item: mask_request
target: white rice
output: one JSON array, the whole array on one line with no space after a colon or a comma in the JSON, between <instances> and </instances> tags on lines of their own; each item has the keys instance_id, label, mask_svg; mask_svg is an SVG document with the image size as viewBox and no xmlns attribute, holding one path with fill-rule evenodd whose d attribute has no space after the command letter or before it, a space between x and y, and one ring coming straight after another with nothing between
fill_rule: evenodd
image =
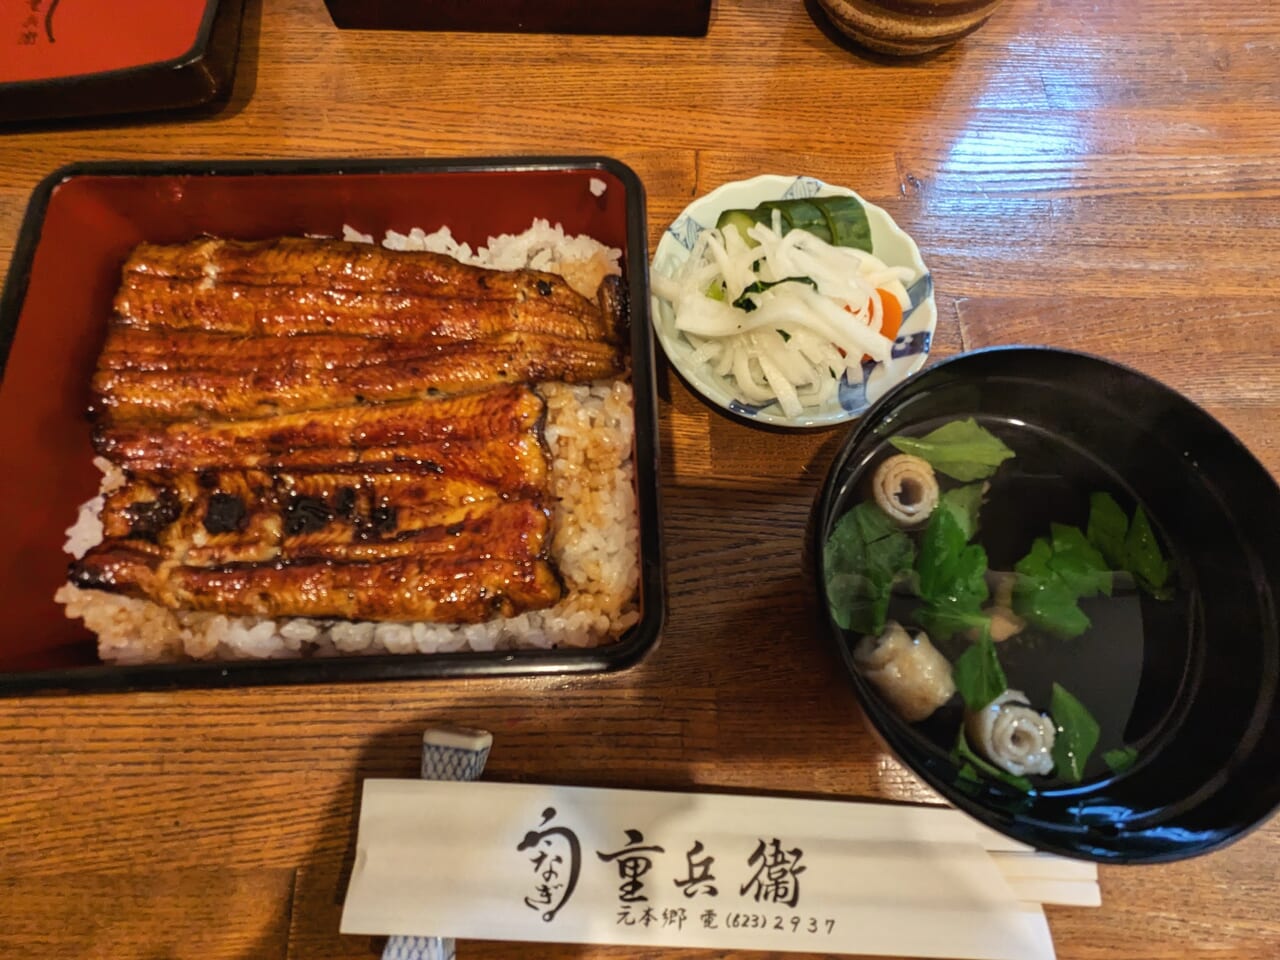
<instances>
[{"instance_id":1,"label":"white rice","mask_svg":"<svg viewBox=\"0 0 1280 960\"><path fill-rule=\"evenodd\" d=\"M386 623L256 618L170 610L152 602L66 584L54 595L69 618L81 618L97 636L100 659L121 664L184 660L257 659L385 653L413 653L591 646L611 642L638 621L639 537L632 455L634 421L630 383L620 379L573 385L551 382L536 387L547 401L546 437L551 459L550 488L552 501L551 554L567 586L563 599L553 607L479 624ZM560 274L581 293L592 297L604 276L619 273L619 253L587 237L566 236L562 228L537 219L527 232L494 238L476 251L454 240L447 226L429 235L416 228L405 235L388 232L385 247L446 253L468 263L502 269L536 269ZM76 522L67 532L66 552L77 558L103 539L100 517L104 495L124 482L123 474L108 460L96 458L104 475L100 494L81 506ZM344 226L344 239L372 243L372 237Z\"/></svg>"},{"instance_id":2,"label":"white rice","mask_svg":"<svg viewBox=\"0 0 1280 960\"><path fill-rule=\"evenodd\" d=\"M388 230L382 245L393 250L426 251L445 254L465 263L503 270L532 269L558 274L583 296L593 299L604 276L620 274L620 250L607 247L590 237L568 235L560 224L552 226L548 220L535 219L529 229L517 235L506 234L489 238L487 245L474 250L467 243L456 241L447 225L430 234L416 227L404 234ZM373 237L344 224L343 238L350 241L372 243Z\"/></svg>"}]
</instances>

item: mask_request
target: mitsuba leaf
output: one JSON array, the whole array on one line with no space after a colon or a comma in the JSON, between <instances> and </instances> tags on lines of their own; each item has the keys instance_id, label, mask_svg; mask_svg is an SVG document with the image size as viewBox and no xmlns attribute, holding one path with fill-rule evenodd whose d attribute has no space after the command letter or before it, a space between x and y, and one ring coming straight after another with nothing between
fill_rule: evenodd
<instances>
[{"instance_id":1,"label":"mitsuba leaf","mask_svg":"<svg viewBox=\"0 0 1280 960\"><path fill-rule=\"evenodd\" d=\"M1137 749L1131 746L1106 751L1102 756L1104 762L1115 774L1123 773L1133 765L1137 757Z\"/></svg>"},{"instance_id":2,"label":"mitsuba leaf","mask_svg":"<svg viewBox=\"0 0 1280 960\"><path fill-rule=\"evenodd\" d=\"M986 583L987 555L981 546L968 544L964 526L968 515L963 507L940 503L931 516L922 536L920 549L915 562L917 592L924 603L913 615L932 637L939 639L965 629L983 626L989 621L980 611L988 595Z\"/></svg>"},{"instance_id":3,"label":"mitsuba leaf","mask_svg":"<svg viewBox=\"0 0 1280 960\"><path fill-rule=\"evenodd\" d=\"M1049 569L1080 597L1090 597L1100 594L1111 595L1113 579L1111 570L1100 552L1091 545L1078 527L1051 523L1051 541L1052 556L1048 562Z\"/></svg>"},{"instance_id":4,"label":"mitsuba leaf","mask_svg":"<svg viewBox=\"0 0 1280 960\"><path fill-rule=\"evenodd\" d=\"M1007 689L1007 680L999 661L995 646L988 632L984 631L980 640L969 647L956 661L953 667L953 677L956 687L969 711L976 712L986 707Z\"/></svg>"},{"instance_id":5,"label":"mitsuba leaf","mask_svg":"<svg viewBox=\"0 0 1280 960\"><path fill-rule=\"evenodd\" d=\"M1169 566L1161 553L1143 508L1139 505L1136 510L1125 539L1124 568L1133 573L1140 583L1144 585L1154 594L1162 592L1169 575Z\"/></svg>"},{"instance_id":6,"label":"mitsuba leaf","mask_svg":"<svg viewBox=\"0 0 1280 960\"><path fill-rule=\"evenodd\" d=\"M1079 598L1111 593L1112 575L1103 557L1086 539L1078 528L1053 523L1050 538L1037 538L1026 556L1014 566L1019 576L1014 589L1014 607L1017 614L1043 629L1064 637L1080 636L1092 623L1078 606Z\"/></svg>"},{"instance_id":7,"label":"mitsuba leaf","mask_svg":"<svg viewBox=\"0 0 1280 960\"><path fill-rule=\"evenodd\" d=\"M1162 554L1147 516L1140 505L1136 507L1131 523L1117 502L1108 493L1095 493L1091 498L1091 507L1087 530L1087 538L1100 552L1113 569L1126 571L1133 574L1139 585L1156 599L1167 599L1170 593L1167 587L1170 570L1169 564Z\"/></svg>"},{"instance_id":8,"label":"mitsuba leaf","mask_svg":"<svg viewBox=\"0 0 1280 960\"><path fill-rule=\"evenodd\" d=\"M1053 579L1032 581L1020 580L1015 588L1014 605L1015 612L1029 622L1064 638L1072 638L1082 635L1091 625L1089 618L1078 606L1078 597L1059 581Z\"/></svg>"},{"instance_id":9,"label":"mitsuba leaf","mask_svg":"<svg viewBox=\"0 0 1280 960\"><path fill-rule=\"evenodd\" d=\"M1099 550L1108 564L1115 570L1124 569L1125 543L1129 522L1128 518L1112 496L1104 491L1092 495L1090 501L1090 513L1087 525L1086 535L1089 542Z\"/></svg>"},{"instance_id":10,"label":"mitsuba leaf","mask_svg":"<svg viewBox=\"0 0 1280 960\"><path fill-rule=\"evenodd\" d=\"M879 634L884 629L890 593L895 579L911 571L915 553L913 543L874 502L864 502L853 508L838 521L824 546L824 562L827 598L832 617L841 628L865 634Z\"/></svg>"},{"instance_id":11,"label":"mitsuba leaf","mask_svg":"<svg viewBox=\"0 0 1280 960\"><path fill-rule=\"evenodd\" d=\"M972 418L952 421L922 437L897 436L890 438L890 443L899 451L920 457L928 462L937 471L962 482L969 482L990 477L1004 461L1015 456L1014 452L990 432L981 426Z\"/></svg>"},{"instance_id":12,"label":"mitsuba leaf","mask_svg":"<svg viewBox=\"0 0 1280 960\"><path fill-rule=\"evenodd\" d=\"M914 620L934 639L941 640L954 634L972 629L989 629L991 619L980 611L969 611L960 609L954 604L944 603L942 604L926 604L919 607L913 613Z\"/></svg>"},{"instance_id":13,"label":"mitsuba leaf","mask_svg":"<svg viewBox=\"0 0 1280 960\"><path fill-rule=\"evenodd\" d=\"M988 594L985 578L988 557L981 546L968 544L965 531L953 510L943 507L932 512L923 534L915 568L919 576L918 588L921 598L930 603L950 603L962 610L978 610Z\"/></svg>"},{"instance_id":14,"label":"mitsuba leaf","mask_svg":"<svg viewBox=\"0 0 1280 960\"><path fill-rule=\"evenodd\" d=\"M1087 761L1097 744L1100 732L1099 726L1087 708L1060 684L1055 683L1052 689L1050 713L1058 729L1052 753L1058 775L1064 779L1077 783L1082 780Z\"/></svg>"},{"instance_id":15,"label":"mitsuba leaf","mask_svg":"<svg viewBox=\"0 0 1280 960\"><path fill-rule=\"evenodd\" d=\"M940 496L940 506L951 511L963 530L966 540L971 540L977 531L979 514L983 495L984 483L974 483L950 489Z\"/></svg>"},{"instance_id":16,"label":"mitsuba leaf","mask_svg":"<svg viewBox=\"0 0 1280 960\"><path fill-rule=\"evenodd\" d=\"M874 503L864 503L853 511L858 530L866 549L867 572L870 577L879 583L891 585L894 578L911 570L915 554L915 550L910 538Z\"/></svg>"},{"instance_id":17,"label":"mitsuba leaf","mask_svg":"<svg viewBox=\"0 0 1280 960\"><path fill-rule=\"evenodd\" d=\"M863 634L877 635L883 631L887 617L889 593L880 591L878 584L861 574L827 574L827 598L833 619L841 628Z\"/></svg>"}]
</instances>

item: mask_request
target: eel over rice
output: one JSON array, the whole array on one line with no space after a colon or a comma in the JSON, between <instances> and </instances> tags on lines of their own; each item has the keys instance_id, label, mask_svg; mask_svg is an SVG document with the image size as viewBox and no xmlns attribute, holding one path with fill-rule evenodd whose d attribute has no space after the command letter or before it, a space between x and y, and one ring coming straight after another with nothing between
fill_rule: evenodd
<instances>
[{"instance_id":1,"label":"eel over rice","mask_svg":"<svg viewBox=\"0 0 1280 960\"><path fill-rule=\"evenodd\" d=\"M624 368L625 299L615 278L605 279L594 301L575 292L558 276L528 270L505 272L469 266L439 254L398 252L330 240L284 239L251 243L206 239L172 246L140 245L127 261L92 386L95 448L125 473L125 482L107 496L102 512L104 540L72 565L73 585L141 597L170 609L254 616L474 623L556 604L565 589L550 559L549 465L542 430L546 404L527 383L592 381L616 375Z\"/></svg>"}]
</instances>

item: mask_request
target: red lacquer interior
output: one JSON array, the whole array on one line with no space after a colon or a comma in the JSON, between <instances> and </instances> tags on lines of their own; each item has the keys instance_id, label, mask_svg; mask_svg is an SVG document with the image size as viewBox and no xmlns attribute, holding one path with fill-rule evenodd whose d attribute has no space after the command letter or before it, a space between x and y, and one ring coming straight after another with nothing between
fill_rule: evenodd
<instances>
[{"instance_id":1,"label":"red lacquer interior","mask_svg":"<svg viewBox=\"0 0 1280 960\"><path fill-rule=\"evenodd\" d=\"M30 81L80 76L163 63L188 55L196 44L202 24L214 0L114 0L108 4L97 0L14 0L0 6L0 49L6 51L0 59L0 82Z\"/></svg>"},{"instance_id":2,"label":"red lacquer interior","mask_svg":"<svg viewBox=\"0 0 1280 960\"><path fill-rule=\"evenodd\" d=\"M626 251L626 201L624 184L606 170L584 170L253 175L76 176L58 185L50 199L0 394L0 469L5 479L0 515L5 547L0 556L0 593L6 617L0 648L0 673L91 664L97 660L91 635L76 621L67 621L52 596L65 577L69 557L60 550L80 504L95 494L98 482L86 413L89 383L124 258L138 241L176 242L207 234L245 239L304 234L336 235L346 223L366 233L450 226L456 238L479 246L492 234L522 231L538 216ZM599 198L588 189L593 176L608 186Z\"/></svg>"}]
</instances>

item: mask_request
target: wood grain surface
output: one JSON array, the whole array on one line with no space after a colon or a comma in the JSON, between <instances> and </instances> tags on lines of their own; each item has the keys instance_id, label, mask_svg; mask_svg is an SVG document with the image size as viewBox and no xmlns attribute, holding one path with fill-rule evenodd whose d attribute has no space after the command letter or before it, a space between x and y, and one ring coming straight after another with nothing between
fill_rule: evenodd
<instances>
[{"instance_id":1,"label":"wood grain surface","mask_svg":"<svg viewBox=\"0 0 1280 960\"><path fill-rule=\"evenodd\" d=\"M891 62L852 50L802 0L717 0L708 38L684 39L341 32L331 25L320 0L249 0L240 73L230 106L214 115L0 131L0 268L7 264L30 191L54 167L86 159L605 153L631 164L648 189L650 243L690 199L728 180L764 172L805 173L854 188L885 208L917 239L939 289L938 356L995 343L1050 343L1119 358L1185 392L1229 425L1275 475L1280 461L1280 5L1219 0L1007 0L983 29L947 52L922 62ZM665 788L713 788L846 798L936 799L873 741L819 628L802 558L810 506L841 433L777 434L748 430L713 412L664 370L660 429L670 618L659 650L621 675L30 698L0 700L0 954L7 958L369 958L381 942L337 935L361 779L415 775L421 728L442 721L485 727L496 735L488 780ZM1224 851L1177 866L1101 869L1102 908L1049 910L1061 960L1266 960L1280 955L1280 822L1273 821ZM464 958L635 957L641 950L465 943Z\"/></svg>"}]
</instances>

